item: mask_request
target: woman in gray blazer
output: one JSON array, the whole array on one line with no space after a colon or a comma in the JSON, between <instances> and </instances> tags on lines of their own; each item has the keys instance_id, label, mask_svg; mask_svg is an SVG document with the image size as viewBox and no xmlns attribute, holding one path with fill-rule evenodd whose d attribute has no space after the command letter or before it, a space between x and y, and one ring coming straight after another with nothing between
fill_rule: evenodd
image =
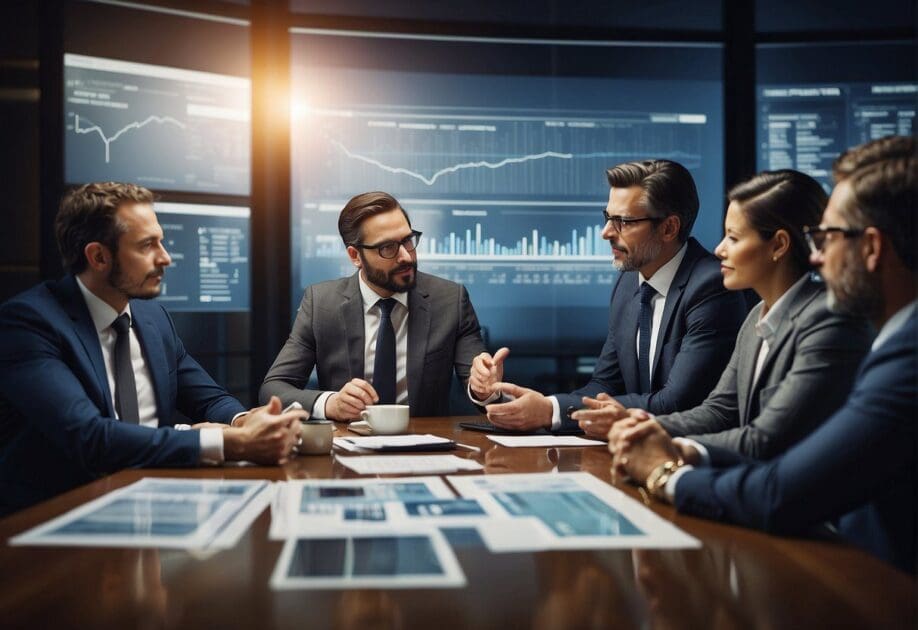
<instances>
[{"instance_id":1,"label":"woman in gray blazer","mask_svg":"<svg viewBox=\"0 0 918 630\"><path fill-rule=\"evenodd\" d=\"M871 333L866 322L830 312L823 283L813 278L802 226L819 224L828 198L819 184L807 175L793 170L763 172L733 188L728 195L729 204L725 220L725 236L714 252L720 258L724 284L730 290L753 289L762 301L753 308L739 331L732 357L717 385L704 402L695 408L655 418L674 437L687 436L699 443L731 449L751 458L768 459L782 452L813 430L842 405L852 386L859 362L869 349ZM609 413L577 414L588 434L606 431L617 414L614 401L596 401L589 405Z\"/></svg>"}]
</instances>

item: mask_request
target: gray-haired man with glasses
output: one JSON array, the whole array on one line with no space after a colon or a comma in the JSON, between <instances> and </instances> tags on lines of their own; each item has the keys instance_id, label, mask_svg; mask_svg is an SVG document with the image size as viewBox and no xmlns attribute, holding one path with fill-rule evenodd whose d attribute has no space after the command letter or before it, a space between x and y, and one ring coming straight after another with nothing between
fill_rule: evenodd
<instances>
[{"instance_id":1,"label":"gray-haired man with glasses","mask_svg":"<svg viewBox=\"0 0 918 630\"><path fill-rule=\"evenodd\" d=\"M412 228L407 214L395 198L384 192L368 192L351 198L340 213L338 227L350 261L358 271L348 277L307 286L290 335L266 376L260 391L260 398L280 397L285 406L298 401L313 417L344 421L354 420L368 404L409 404L413 416L436 416L449 414L449 393L454 371L466 386L473 357L485 350L477 317L464 286L417 271L417 247L422 233ZM318 389L306 389L314 368L318 376Z\"/></svg>"},{"instance_id":2,"label":"gray-haired man with glasses","mask_svg":"<svg viewBox=\"0 0 918 630\"><path fill-rule=\"evenodd\" d=\"M747 313L743 295L724 289L719 261L690 235L700 204L692 175L682 165L666 159L624 163L607 170L610 192L602 237L610 242L613 268L622 272L611 294L608 335L589 384L575 392L550 396L503 381L502 361L510 351L506 348L476 357L470 382L470 397L486 407L489 420L500 427L518 430L550 429L557 430L577 429L578 425L569 415L586 404L597 413L578 424L589 435L604 439L612 423L601 412L607 405L622 408L639 407L663 414L690 408L702 402L717 382L732 353L736 334Z\"/></svg>"}]
</instances>

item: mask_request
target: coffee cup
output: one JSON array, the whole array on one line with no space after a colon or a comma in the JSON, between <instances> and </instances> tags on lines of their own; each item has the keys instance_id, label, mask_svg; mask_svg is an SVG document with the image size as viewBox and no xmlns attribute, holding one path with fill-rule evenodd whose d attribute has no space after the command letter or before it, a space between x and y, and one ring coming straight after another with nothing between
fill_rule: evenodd
<instances>
[{"instance_id":1,"label":"coffee cup","mask_svg":"<svg viewBox=\"0 0 918 630\"><path fill-rule=\"evenodd\" d=\"M369 424L374 434L381 435L402 433L406 431L409 421L409 405L387 404L382 405L373 405L367 406L365 410L361 412L360 417Z\"/></svg>"},{"instance_id":2,"label":"coffee cup","mask_svg":"<svg viewBox=\"0 0 918 630\"><path fill-rule=\"evenodd\" d=\"M328 420L310 419L312 420L301 422L301 428L300 432L301 440L297 447L298 452L302 454L327 454L331 452L333 444L333 423Z\"/></svg>"}]
</instances>

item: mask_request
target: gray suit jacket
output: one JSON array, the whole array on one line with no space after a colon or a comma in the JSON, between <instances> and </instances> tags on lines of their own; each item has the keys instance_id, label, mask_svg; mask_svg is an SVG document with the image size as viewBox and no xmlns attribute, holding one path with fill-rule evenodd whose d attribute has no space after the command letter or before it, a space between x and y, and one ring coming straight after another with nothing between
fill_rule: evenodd
<instances>
[{"instance_id":1,"label":"gray suit jacket","mask_svg":"<svg viewBox=\"0 0 918 630\"><path fill-rule=\"evenodd\" d=\"M781 453L813 431L843 404L851 389L858 366L869 349L872 333L865 321L831 313L826 306L824 285L809 279L796 294L776 332L758 380L752 384L760 341L754 329L763 308L762 302L752 309L740 330L732 356L716 387L702 404L687 411L660 416L656 419L673 436L690 436L705 445L718 446L758 459L769 459Z\"/></svg>"},{"instance_id":2,"label":"gray suit jacket","mask_svg":"<svg viewBox=\"0 0 918 630\"><path fill-rule=\"evenodd\" d=\"M285 406L296 400L309 411L323 391L337 391L352 378L365 378L365 330L363 306L357 272L349 277L307 286L290 335L267 374L260 389L259 398L264 403L273 395L279 396ZM408 293L408 350L407 363L408 401L413 416L440 416L449 414L449 397L453 369L466 386L474 356L485 350L478 321L467 292L464 286L418 271L416 287ZM319 390L304 389L315 366L317 373Z\"/></svg>"}]
</instances>

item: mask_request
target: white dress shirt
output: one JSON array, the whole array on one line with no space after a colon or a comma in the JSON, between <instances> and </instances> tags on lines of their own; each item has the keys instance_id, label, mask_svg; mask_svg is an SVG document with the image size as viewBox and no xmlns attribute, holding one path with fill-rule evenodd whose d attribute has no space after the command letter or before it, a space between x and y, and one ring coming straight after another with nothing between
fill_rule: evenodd
<instances>
[{"instance_id":1,"label":"white dress shirt","mask_svg":"<svg viewBox=\"0 0 918 630\"><path fill-rule=\"evenodd\" d=\"M77 283L86 303L100 342L113 409L115 385L114 347L117 335L111 325L120 314L103 300L91 292L77 276ZM130 354L137 392L139 417L139 424L153 429L158 428L159 424L152 378L132 323L129 333ZM200 463L220 463L224 460L223 449L223 437L221 429L211 428L200 430ZM189 429L189 425L176 425L176 429ZM130 303L123 312L131 316Z\"/></svg>"},{"instance_id":2,"label":"white dress shirt","mask_svg":"<svg viewBox=\"0 0 918 630\"><path fill-rule=\"evenodd\" d=\"M391 312L391 320L395 332L396 346L396 404L407 404L408 398L407 365L408 335L408 292L398 292L390 296L398 302ZM377 302L384 298L375 292L365 281L361 272L358 277L364 315L364 380L372 384L375 362L375 353L380 321L380 310ZM329 397L338 392L326 391L317 398L312 411L312 418L325 419L325 407Z\"/></svg>"}]
</instances>

